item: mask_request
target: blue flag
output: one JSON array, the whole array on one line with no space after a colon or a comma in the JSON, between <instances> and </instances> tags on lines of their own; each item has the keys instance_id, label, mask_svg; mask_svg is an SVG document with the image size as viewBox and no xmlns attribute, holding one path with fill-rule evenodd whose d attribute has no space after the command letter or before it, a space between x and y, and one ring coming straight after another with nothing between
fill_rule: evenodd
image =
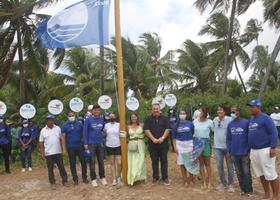
<instances>
[{"instance_id":1,"label":"blue flag","mask_svg":"<svg viewBox=\"0 0 280 200\"><path fill-rule=\"evenodd\" d=\"M109 9L111 0L84 0L68 7L61 11L55 15L42 22L38 27L36 31L36 36L40 39L42 48L67 48L77 46L82 46L94 44L105 45L109 44Z\"/></svg>"}]
</instances>

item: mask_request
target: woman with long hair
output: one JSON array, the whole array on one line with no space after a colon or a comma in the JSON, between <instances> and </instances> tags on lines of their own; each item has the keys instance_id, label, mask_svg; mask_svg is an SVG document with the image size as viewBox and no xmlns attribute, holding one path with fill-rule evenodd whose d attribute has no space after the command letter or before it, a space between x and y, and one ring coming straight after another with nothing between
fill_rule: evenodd
<instances>
[{"instance_id":1,"label":"woman with long hair","mask_svg":"<svg viewBox=\"0 0 280 200\"><path fill-rule=\"evenodd\" d=\"M130 116L130 122L127 128L128 134L128 141L129 139L128 148L128 169L127 180L128 184L132 186L135 182L140 181L145 181L146 179L145 155L145 144L144 139L145 135L143 129L143 125L139 125L139 118L137 114L133 112Z\"/></svg>"}]
</instances>

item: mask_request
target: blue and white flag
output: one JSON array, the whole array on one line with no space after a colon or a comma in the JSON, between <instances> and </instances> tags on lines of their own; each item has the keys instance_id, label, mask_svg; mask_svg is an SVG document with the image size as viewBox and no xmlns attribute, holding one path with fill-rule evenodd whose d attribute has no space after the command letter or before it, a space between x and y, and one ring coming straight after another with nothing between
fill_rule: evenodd
<instances>
[{"instance_id":1,"label":"blue and white flag","mask_svg":"<svg viewBox=\"0 0 280 200\"><path fill-rule=\"evenodd\" d=\"M67 48L77 46L82 46L94 44L105 45L109 44L109 11L111 0L84 0L68 7L41 23L38 27L36 31L36 36L40 39L42 48Z\"/></svg>"}]
</instances>

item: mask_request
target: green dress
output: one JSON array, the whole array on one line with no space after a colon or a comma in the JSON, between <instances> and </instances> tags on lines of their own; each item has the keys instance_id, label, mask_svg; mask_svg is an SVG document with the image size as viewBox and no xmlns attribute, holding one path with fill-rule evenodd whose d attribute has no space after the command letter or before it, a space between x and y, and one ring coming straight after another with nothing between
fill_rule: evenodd
<instances>
[{"instance_id":1,"label":"green dress","mask_svg":"<svg viewBox=\"0 0 280 200\"><path fill-rule=\"evenodd\" d=\"M128 131L129 137L129 139L137 138L139 139L134 140L130 140L130 142L134 142L138 144L138 151L129 151L128 149L128 168L127 181L129 185L133 185L136 181L146 180L146 175L145 156L145 148L144 135L143 130L141 126L139 126L135 129L130 128Z\"/></svg>"}]
</instances>

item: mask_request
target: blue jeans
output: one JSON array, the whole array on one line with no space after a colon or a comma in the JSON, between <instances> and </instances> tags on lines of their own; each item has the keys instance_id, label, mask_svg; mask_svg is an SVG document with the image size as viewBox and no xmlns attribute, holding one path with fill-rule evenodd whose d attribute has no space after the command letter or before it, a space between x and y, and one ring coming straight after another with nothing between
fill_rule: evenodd
<instances>
[{"instance_id":1,"label":"blue jeans","mask_svg":"<svg viewBox=\"0 0 280 200\"><path fill-rule=\"evenodd\" d=\"M89 149L92 153L92 158L90 160L90 172L91 180L96 180L95 166L95 162L96 158L97 158L99 170L99 175L100 179L105 178L104 159L104 148L103 144L90 144L89 147Z\"/></svg>"},{"instance_id":2,"label":"blue jeans","mask_svg":"<svg viewBox=\"0 0 280 200\"><path fill-rule=\"evenodd\" d=\"M218 173L219 173L220 181L224 186L232 185L234 181L234 170L233 161L232 159L226 160L228 173L228 182L225 177L224 166L224 160L228 151L225 149L216 149L216 161Z\"/></svg>"},{"instance_id":3,"label":"blue jeans","mask_svg":"<svg viewBox=\"0 0 280 200\"><path fill-rule=\"evenodd\" d=\"M235 169L241 190L245 193L252 193L253 191L252 184L252 180L250 168L250 158L249 160L248 156L232 156L234 164L235 168Z\"/></svg>"},{"instance_id":4,"label":"blue jeans","mask_svg":"<svg viewBox=\"0 0 280 200\"><path fill-rule=\"evenodd\" d=\"M28 167L32 167L32 155L31 157L32 149L32 145L30 145L25 149L21 147L20 148L20 152L21 162L22 168L26 168L26 157L28 162Z\"/></svg>"}]
</instances>

